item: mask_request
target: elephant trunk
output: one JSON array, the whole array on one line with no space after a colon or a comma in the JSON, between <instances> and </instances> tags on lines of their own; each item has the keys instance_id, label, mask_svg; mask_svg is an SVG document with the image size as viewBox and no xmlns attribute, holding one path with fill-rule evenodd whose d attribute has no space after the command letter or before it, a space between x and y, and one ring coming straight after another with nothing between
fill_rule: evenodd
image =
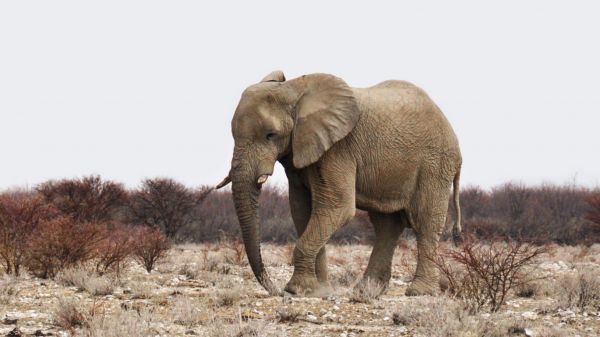
<instances>
[{"instance_id":1,"label":"elephant trunk","mask_svg":"<svg viewBox=\"0 0 600 337\"><path fill-rule=\"evenodd\" d=\"M258 200L260 193L260 186L257 182L257 177L249 170L245 171L239 167L232 171L231 178L234 203L241 229L243 239L248 260L254 274L259 283L272 295L279 295L280 291L272 282L263 264L262 260L260 242L260 230L258 220Z\"/></svg>"}]
</instances>

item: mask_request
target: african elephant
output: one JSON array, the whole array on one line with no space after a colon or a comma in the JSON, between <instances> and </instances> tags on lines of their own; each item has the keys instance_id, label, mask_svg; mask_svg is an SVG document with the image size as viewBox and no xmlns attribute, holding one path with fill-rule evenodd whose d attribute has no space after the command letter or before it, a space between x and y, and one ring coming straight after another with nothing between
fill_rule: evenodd
<instances>
[{"instance_id":1,"label":"african elephant","mask_svg":"<svg viewBox=\"0 0 600 337\"><path fill-rule=\"evenodd\" d=\"M284 290L294 294L311 294L328 285L325 244L333 233L353 217L357 208L368 212L375 231L374 247L362 281L373 280L380 283L382 292L389 282L393 252L403 228L412 227L417 237L418 260L414 279L406 291L407 295L434 294L439 287L437 270L432 260L436 253L439 239L445 225L450 189L454 183L454 205L459 210L459 175L462 161L458 141L447 119L423 90L408 82L391 80L366 88L351 88L340 78L326 74L310 74L287 81L282 71L275 71L244 91L232 119L231 127L235 145L229 174L216 188L232 183L233 198L249 263L259 283L272 294L280 293L270 279L262 262L257 207L261 187L272 173L277 160L284 167L289 183L289 201L293 220L299 237L293 255L294 273ZM458 212L452 233L456 236L460 233L460 212Z\"/></svg>"}]
</instances>

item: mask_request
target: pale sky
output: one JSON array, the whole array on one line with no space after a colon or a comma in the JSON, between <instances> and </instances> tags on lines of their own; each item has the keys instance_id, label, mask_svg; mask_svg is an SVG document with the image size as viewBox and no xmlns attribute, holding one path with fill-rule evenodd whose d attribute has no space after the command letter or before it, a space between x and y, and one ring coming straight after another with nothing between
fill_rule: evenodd
<instances>
[{"instance_id":1,"label":"pale sky","mask_svg":"<svg viewBox=\"0 0 600 337\"><path fill-rule=\"evenodd\" d=\"M31 186L48 179L96 174L135 186L145 177L170 176L190 186L218 183L228 172L233 145L230 129L230 120L243 89L256 82L272 70L282 69L288 78L316 72L330 73L345 79L350 86L366 87L388 79L408 80L425 89L446 114L458 136L464 157L462 184L490 186L516 180L527 184L576 182L590 186L600 185L600 4L596 1L436 1L423 1L406 3L367 1L355 6L346 1L118 1L0 1L0 188ZM277 165L273 184L286 182L283 169Z\"/></svg>"}]
</instances>

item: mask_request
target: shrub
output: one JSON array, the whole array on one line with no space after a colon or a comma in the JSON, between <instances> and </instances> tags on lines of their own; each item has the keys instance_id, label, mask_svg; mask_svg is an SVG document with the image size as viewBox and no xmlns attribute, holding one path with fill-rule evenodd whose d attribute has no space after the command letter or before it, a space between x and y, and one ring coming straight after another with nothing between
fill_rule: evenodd
<instances>
[{"instance_id":1,"label":"shrub","mask_svg":"<svg viewBox=\"0 0 600 337\"><path fill-rule=\"evenodd\" d=\"M192 190L172 179L165 178L145 179L140 189L132 193L130 203L130 212L129 216L132 223L149 226L162 229L171 240L182 227L187 225L195 220L194 212L197 207L209 194L213 189L205 186L197 190Z\"/></svg>"},{"instance_id":2,"label":"shrub","mask_svg":"<svg viewBox=\"0 0 600 337\"><path fill-rule=\"evenodd\" d=\"M96 251L96 271L101 274L111 271L115 272L118 276L127 263L133 252L133 248L135 243L135 232L133 229L123 226L117 226L112 228L106 227L104 229L105 233L102 235L103 239L98 245Z\"/></svg>"},{"instance_id":3,"label":"shrub","mask_svg":"<svg viewBox=\"0 0 600 337\"><path fill-rule=\"evenodd\" d=\"M351 294L349 298L350 302L357 303L371 303L378 298L383 291L386 286L376 280L367 279L358 283L356 287Z\"/></svg>"},{"instance_id":4,"label":"shrub","mask_svg":"<svg viewBox=\"0 0 600 337\"><path fill-rule=\"evenodd\" d=\"M185 326L189 328L193 327L201 322L201 317L198 305L188 298L184 297L176 299L173 306L172 313L175 323Z\"/></svg>"},{"instance_id":5,"label":"shrub","mask_svg":"<svg viewBox=\"0 0 600 337\"><path fill-rule=\"evenodd\" d=\"M65 214L80 222L91 222L96 223L114 220L120 208L126 204L127 200L127 194L122 184L115 183L110 181L104 181L98 176L89 176L78 179L67 179L56 181L49 181L38 186L37 191L50 203Z\"/></svg>"},{"instance_id":6,"label":"shrub","mask_svg":"<svg viewBox=\"0 0 600 337\"><path fill-rule=\"evenodd\" d=\"M87 271L81 268L70 268L62 271L56 275L55 280L60 284L67 286L72 286L77 287L80 291L85 291L94 296L103 296L112 294L114 290L114 285L112 281L104 276L100 276L96 275L92 272Z\"/></svg>"},{"instance_id":7,"label":"shrub","mask_svg":"<svg viewBox=\"0 0 600 337\"><path fill-rule=\"evenodd\" d=\"M35 275L42 278L54 277L56 273L65 268L77 266L94 258L97 250L97 245L104 239L103 235L105 232L101 226L94 224L81 224L69 217L62 216L51 220L40 223L33 232L28 243L28 251L27 266L30 271Z\"/></svg>"},{"instance_id":8,"label":"shrub","mask_svg":"<svg viewBox=\"0 0 600 337\"><path fill-rule=\"evenodd\" d=\"M558 285L559 305L565 308L570 308L582 310L589 309L596 310L600 310L600 271L588 269L580 271L577 275L568 275L559 280Z\"/></svg>"},{"instance_id":9,"label":"shrub","mask_svg":"<svg viewBox=\"0 0 600 337\"><path fill-rule=\"evenodd\" d=\"M532 281L523 275L523 269L533 264L541 254L546 253L548 249L544 246L535 246L519 241L510 240L506 242L495 240L488 244L475 242L471 236L459 247L455 250L445 250L434 261L443 275L448 280L448 289L451 293L465 301L471 311L476 312L486 305L494 312L499 310L509 292L516 287ZM457 264L458 268L453 267L448 261L449 260Z\"/></svg>"},{"instance_id":10,"label":"shrub","mask_svg":"<svg viewBox=\"0 0 600 337\"><path fill-rule=\"evenodd\" d=\"M44 202L42 198L34 194L23 192L13 192L0 194L0 257L4 265L5 271L10 274L19 275L20 270L26 256L28 240L31 234L40 223L47 221L57 215L57 210Z\"/></svg>"},{"instance_id":11,"label":"shrub","mask_svg":"<svg viewBox=\"0 0 600 337\"><path fill-rule=\"evenodd\" d=\"M55 309L53 316L54 320L54 324L64 329L69 330L73 330L74 328L87 326L88 322L88 317L86 317L79 308L74 300L63 299L59 299L58 305Z\"/></svg>"},{"instance_id":12,"label":"shrub","mask_svg":"<svg viewBox=\"0 0 600 337\"><path fill-rule=\"evenodd\" d=\"M170 248L171 244L168 238L158 230L146 227L142 227L135 230L135 243L133 246L133 256L146 270L149 274L151 272L155 264L159 259L164 258L167 252Z\"/></svg>"},{"instance_id":13,"label":"shrub","mask_svg":"<svg viewBox=\"0 0 600 337\"><path fill-rule=\"evenodd\" d=\"M224 289L217 292L214 297L214 303L218 306L231 306L240 300L243 293L242 289L237 286L229 289Z\"/></svg>"}]
</instances>

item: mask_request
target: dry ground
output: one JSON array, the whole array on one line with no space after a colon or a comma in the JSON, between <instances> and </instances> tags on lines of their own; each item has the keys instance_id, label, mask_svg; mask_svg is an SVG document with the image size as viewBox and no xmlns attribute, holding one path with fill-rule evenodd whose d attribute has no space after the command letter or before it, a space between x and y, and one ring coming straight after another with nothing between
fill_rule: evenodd
<instances>
[{"instance_id":1,"label":"dry ground","mask_svg":"<svg viewBox=\"0 0 600 337\"><path fill-rule=\"evenodd\" d=\"M415 267L414 248L409 244L399 248L396 253L391 284L385 295L368 303L353 302L350 290L365 268L371 247L359 245L329 245L330 276L335 287L334 294L326 298L269 297L256 282L242 255L235 251L236 246L198 245L185 244L175 247L150 275L134 262L118 277L114 275L97 276L83 269L66 271L52 280L41 280L26 275L16 278L4 276L0 280L0 336L20 336L15 328L24 336L243 336L531 336L600 336L600 301L585 309L572 306L565 297L565 289L576 286L576 276L583 271L586 275L600 275L600 244L589 247L556 247L528 273L548 278L536 282L534 287L520 291L528 297L512 296L498 313L481 312L470 316L459 301L448 296L428 297L407 297L403 295ZM282 287L290 277L293 269L289 264L292 246L263 245L263 255L272 278Z\"/></svg>"}]
</instances>

